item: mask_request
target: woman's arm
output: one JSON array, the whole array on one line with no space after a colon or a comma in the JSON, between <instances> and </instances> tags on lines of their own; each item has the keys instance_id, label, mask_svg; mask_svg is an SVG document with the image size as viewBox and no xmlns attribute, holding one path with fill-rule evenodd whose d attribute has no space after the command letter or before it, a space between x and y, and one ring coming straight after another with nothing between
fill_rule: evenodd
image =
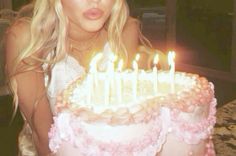
<instances>
[{"instance_id":1,"label":"woman's arm","mask_svg":"<svg viewBox=\"0 0 236 156\"><path fill-rule=\"evenodd\" d=\"M44 75L41 71L42 71L41 67L37 67L37 69L17 74L15 77L17 84L17 93L19 100L19 105L20 109L23 113L30 125L33 132L33 140L36 146L37 151L40 156L44 156L50 153L48 145L48 134L50 127L52 123L52 114L50 108L49 102L47 98L45 85L44 84ZM29 44L30 36L30 26L29 22L22 20L18 20L15 24L11 26L6 36L6 60L7 72L10 73L13 68L16 59L20 52ZM24 67L26 66L22 61L18 67ZM34 110L35 103L38 101L36 108ZM32 114L35 117L31 118ZM33 61L29 59L28 61Z\"/></svg>"},{"instance_id":2,"label":"woman's arm","mask_svg":"<svg viewBox=\"0 0 236 156\"><path fill-rule=\"evenodd\" d=\"M155 50L151 48L151 46L148 40L144 43L141 41L141 39L146 40L141 31L140 23L137 19L130 17L129 17L126 24L124 28L123 35L123 41L127 49L128 53L128 57L129 57L128 61L129 63L129 67L133 68L132 67L132 62L135 58L135 56L138 52L140 55L140 59L138 63L140 69L149 69L150 63L148 61L152 55L153 55ZM150 48L147 48L145 46L149 46L148 47L150 46ZM143 48L145 49L143 52ZM146 51L149 50L151 51Z\"/></svg>"}]
</instances>

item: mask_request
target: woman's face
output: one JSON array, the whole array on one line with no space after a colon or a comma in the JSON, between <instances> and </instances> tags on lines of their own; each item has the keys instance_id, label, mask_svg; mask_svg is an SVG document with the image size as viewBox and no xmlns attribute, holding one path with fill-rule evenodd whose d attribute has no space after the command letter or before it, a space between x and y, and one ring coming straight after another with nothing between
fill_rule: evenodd
<instances>
[{"instance_id":1,"label":"woman's face","mask_svg":"<svg viewBox=\"0 0 236 156\"><path fill-rule=\"evenodd\" d=\"M102 28L109 17L111 13L112 8L115 2L115 0L61 0L61 1L65 15L68 17L69 21L70 22L85 31L90 32L95 32L101 29Z\"/></svg>"}]
</instances>

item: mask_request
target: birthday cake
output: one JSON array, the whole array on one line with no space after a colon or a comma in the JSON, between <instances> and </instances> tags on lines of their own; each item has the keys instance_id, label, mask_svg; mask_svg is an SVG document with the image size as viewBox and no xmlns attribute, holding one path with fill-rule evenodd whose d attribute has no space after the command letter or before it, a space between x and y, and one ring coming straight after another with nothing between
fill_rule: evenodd
<instances>
[{"instance_id":1,"label":"birthday cake","mask_svg":"<svg viewBox=\"0 0 236 156\"><path fill-rule=\"evenodd\" d=\"M176 72L172 75L167 71L145 71L141 70L135 71L131 71L127 70L122 72L116 71L110 72L100 72L90 73L79 78L74 81L58 96L56 106L56 115L54 118L54 123L49 134L50 142L49 147L56 155L67 156L153 156L168 156L172 155L185 156L193 155L194 156L214 156L215 154L211 138L213 128L215 123L216 101L214 94L214 85L206 79L195 74Z\"/></svg>"}]
</instances>

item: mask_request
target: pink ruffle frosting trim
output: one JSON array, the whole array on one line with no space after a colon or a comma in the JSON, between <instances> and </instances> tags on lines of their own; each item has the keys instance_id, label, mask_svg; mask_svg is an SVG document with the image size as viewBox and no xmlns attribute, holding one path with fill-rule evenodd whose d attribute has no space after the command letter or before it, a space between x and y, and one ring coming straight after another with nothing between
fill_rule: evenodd
<instances>
[{"instance_id":1,"label":"pink ruffle frosting trim","mask_svg":"<svg viewBox=\"0 0 236 156\"><path fill-rule=\"evenodd\" d=\"M209 113L207 119L203 119L203 120L197 123L193 123L185 122L178 118L181 112L177 111L172 111L171 115L171 119L172 123L171 124L171 128L173 132L181 140L189 144L197 144L202 140L206 139L211 136L213 129L214 126L216 122L216 116L215 118L216 110L216 99L213 99L210 105Z\"/></svg>"},{"instance_id":2,"label":"pink ruffle frosting trim","mask_svg":"<svg viewBox=\"0 0 236 156\"><path fill-rule=\"evenodd\" d=\"M152 126L148 133L141 137L126 143L122 143L113 141L109 142L104 142L97 140L93 137L89 135L81 124L81 120L77 117L72 115L68 113L61 113L56 117L54 119L54 123L49 134L50 141L49 146L51 150L55 153L59 149L61 144L66 141L73 145L80 151L82 155L96 155L100 156L108 154L109 155L118 156L137 155L143 152L147 155L152 155L161 150L161 148L166 139L166 135L167 131L162 128L161 117L157 118L151 122L153 122Z\"/></svg>"},{"instance_id":3,"label":"pink ruffle frosting trim","mask_svg":"<svg viewBox=\"0 0 236 156\"><path fill-rule=\"evenodd\" d=\"M151 151L149 148L150 155L152 155L151 153L159 152L162 146L166 139L167 133L172 133L176 135L179 139L189 144L198 144L202 140L208 139L211 140L211 136L213 127L216 121L215 115L216 109L216 100L214 99L210 105L210 109L209 114L207 119L195 124L186 123L178 119L178 114L171 112L170 119L169 117L170 123L166 118L166 114L162 112L159 117L154 120L153 126L146 135L141 138L134 140L129 143L125 144L121 144L116 142L102 142L97 140L90 136L84 129L81 124L82 121L77 117L71 114L67 113L61 113L56 117L54 119L54 123L49 134L50 142L50 149L54 152L56 152L60 146L62 142L67 141L82 151L86 153L91 152L100 153L97 155L102 155L107 152L111 155L135 155L135 153L138 153L148 147L153 149ZM212 143L208 143L206 147L206 155L214 156L214 148ZM79 138L82 140L77 140ZM168 130L171 128L171 131Z\"/></svg>"}]
</instances>

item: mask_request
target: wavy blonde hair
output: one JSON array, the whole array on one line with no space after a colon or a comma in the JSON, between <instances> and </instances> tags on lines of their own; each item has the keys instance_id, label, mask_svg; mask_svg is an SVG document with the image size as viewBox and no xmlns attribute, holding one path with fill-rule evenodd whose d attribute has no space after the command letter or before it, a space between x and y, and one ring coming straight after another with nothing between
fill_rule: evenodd
<instances>
[{"instance_id":1,"label":"wavy blonde hair","mask_svg":"<svg viewBox=\"0 0 236 156\"><path fill-rule=\"evenodd\" d=\"M45 63L49 64L47 70L43 70L49 75L49 81L51 69L55 63L65 57L66 51L66 41L68 30L68 20L63 11L61 0L36 0L34 3L34 9L33 16L31 20L31 27L30 32L31 36L29 45L23 49L17 58L15 63L13 69L9 75L10 87L13 93L14 99L14 112L16 112L18 106L17 85L15 75L27 71L34 70L38 67L43 65ZM115 3L112 9L111 15L106 24L108 33L108 40L113 50L119 54L117 55L123 55L119 53L124 53L127 57L127 52L122 39L122 32L127 20L129 16L129 11L128 6L125 0L115 0ZM27 64L27 68L23 69L19 69L18 65L23 62ZM31 63L24 61L28 58L35 60ZM50 60L45 58L50 54ZM37 105L37 101L34 107L35 109Z\"/></svg>"}]
</instances>

